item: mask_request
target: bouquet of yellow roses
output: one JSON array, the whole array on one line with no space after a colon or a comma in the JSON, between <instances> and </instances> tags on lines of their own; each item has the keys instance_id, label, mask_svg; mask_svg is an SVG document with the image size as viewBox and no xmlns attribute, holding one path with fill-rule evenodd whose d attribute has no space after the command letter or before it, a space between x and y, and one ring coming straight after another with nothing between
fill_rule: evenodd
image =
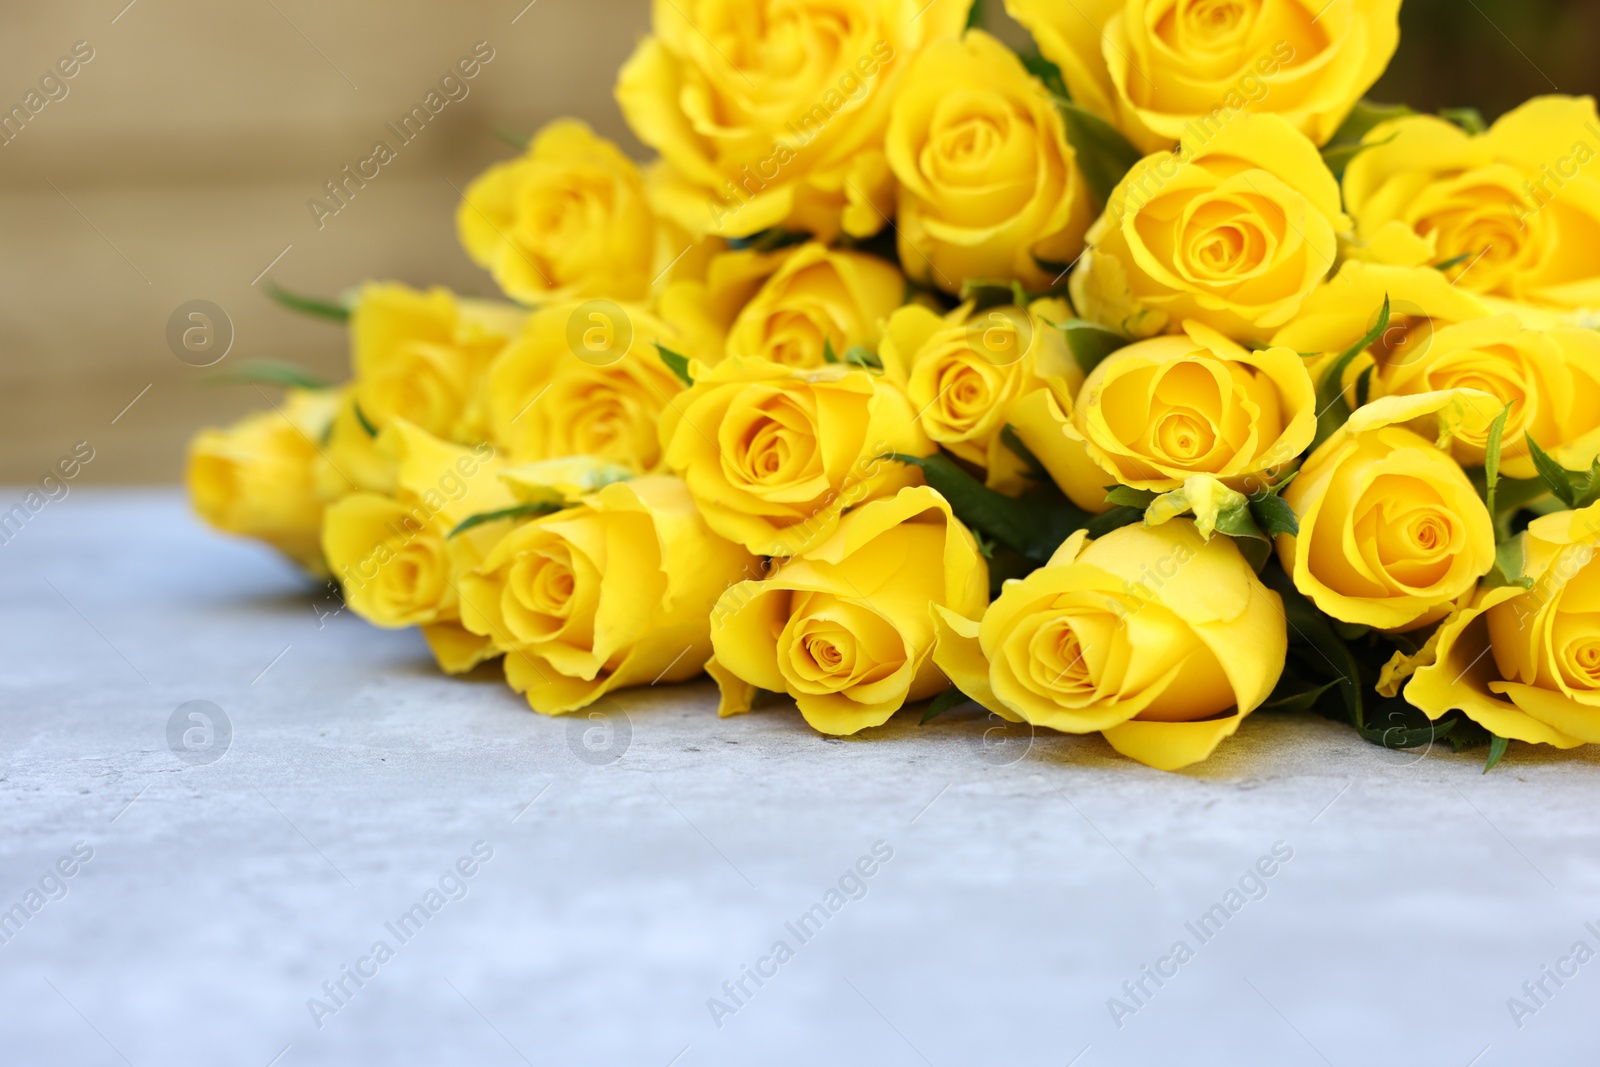
<instances>
[{"instance_id":1,"label":"bouquet of yellow roses","mask_svg":"<svg viewBox=\"0 0 1600 1067\"><path fill-rule=\"evenodd\" d=\"M1291 0L1257 5L1138 0L1006 0L1037 46L1020 55L989 34L971 0L799 2L750 19L720 0L664 0L615 86L628 125L660 157L642 168L578 121L555 121L467 187L456 217L463 247L506 294L502 302L370 282L335 304L279 293L286 304L348 322L354 377L329 387L282 365L258 369L290 389L281 406L193 440L187 474L195 509L216 528L262 539L340 586L348 606L379 627L420 627L443 670L461 673L493 658L537 712L571 713L615 690L711 674L725 715L747 711L762 693L785 694L816 731L851 735L926 700L922 721L969 700L1014 723L1105 738L1118 752L1165 770L1202 761L1257 708L1319 710L1387 747L1488 746L1491 766L1513 740L1571 748L1600 736L1600 132L1592 98L1534 99L1490 125L1468 108L1433 116L1362 100L1396 51L1400 0Z\"/></svg>"}]
</instances>

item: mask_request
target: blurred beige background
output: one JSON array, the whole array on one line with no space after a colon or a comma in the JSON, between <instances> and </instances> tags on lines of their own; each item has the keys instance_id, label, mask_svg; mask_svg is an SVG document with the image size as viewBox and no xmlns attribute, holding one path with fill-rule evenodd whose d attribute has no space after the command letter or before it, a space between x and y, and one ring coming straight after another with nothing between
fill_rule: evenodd
<instances>
[{"instance_id":1,"label":"blurred beige background","mask_svg":"<svg viewBox=\"0 0 1600 1067\"><path fill-rule=\"evenodd\" d=\"M288 358L337 379L346 372L347 351L341 329L280 310L253 280L288 246L267 277L293 290L331 295L366 277L387 277L490 295L494 285L459 249L452 230L457 191L481 168L516 151L494 134L498 126L525 132L560 114L575 114L640 155L611 98L612 79L648 23L647 0L404 0L337 4L310 0L135 0L6 5L0 31L0 110L18 103L77 41L89 41L95 55L0 153L0 483L34 482L83 439L96 450L78 482L159 482L180 476L183 444L195 427L230 419L265 402L251 387L201 385L207 373L177 360L166 344L166 320L178 305L198 297L223 306L237 337L221 369L243 358ZM451 103L403 148L384 126L410 110L480 40L495 50L463 100ZM380 137L398 148L398 156L319 231L306 204L342 166L363 160Z\"/></svg>"},{"instance_id":2,"label":"blurred beige background","mask_svg":"<svg viewBox=\"0 0 1600 1067\"><path fill-rule=\"evenodd\" d=\"M193 430L265 405L253 388L202 386L206 373L177 360L166 343L167 318L187 300L208 299L227 310L237 338L226 361L277 357L343 378L348 354L340 328L279 310L263 293L268 277L295 291L331 296L365 278L384 277L489 295L494 285L460 252L452 230L456 190L487 164L515 153L494 130L530 131L556 115L575 114L641 157L610 96L614 74L648 26L648 0L227 0L59 0L0 8L0 111L15 106L77 41L88 41L95 56L0 154L0 483L34 482L82 440L96 451L78 482L167 482L180 476L183 444ZM1400 54L1372 96L1424 108L1477 104L1490 118L1535 92L1594 92L1600 73L1592 55L1600 3L1589 0L1405 0ZM480 40L495 50L463 101L451 103L320 231L305 203L347 164L353 166L413 106ZM989 0L990 23L999 22L1000 0Z\"/></svg>"}]
</instances>

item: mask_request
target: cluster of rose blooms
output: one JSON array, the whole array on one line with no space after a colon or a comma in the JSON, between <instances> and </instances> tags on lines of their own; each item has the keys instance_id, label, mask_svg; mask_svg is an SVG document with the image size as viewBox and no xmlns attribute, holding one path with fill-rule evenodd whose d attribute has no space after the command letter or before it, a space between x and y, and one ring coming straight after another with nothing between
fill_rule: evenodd
<instances>
[{"instance_id":1,"label":"cluster of rose blooms","mask_svg":"<svg viewBox=\"0 0 1600 1067\"><path fill-rule=\"evenodd\" d=\"M1118 752L1167 770L1202 761L1258 707L1317 707L1384 735L1378 711L1468 736L1570 747L1600 740L1600 362L1600 125L1592 98L1539 97L1488 126L1470 110L1437 117L1361 101L1395 52L1399 0L1180 3L1176 0L1006 0L1039 52L1019 55L969 20L969 0L770 3L682 0L654 6L654 29L622 68L615 93L632 131L660 157L643 169L578 121L555 121L470 185L458 210L461 242L510 299L498 303L372 282L349 302L354 378L343 387L291 389L280 406L193 441L188 479L196 510L215 527L259 538L341 585L349 607L380 627L420 627L443 670L460 673L495 657L536 711L569 714L616 690L711 674L725 715L746 711L763 691L786 695L817 731L852 735L919 701L974 701L1005 719L1074 734L1101 733Z\"/></svg>"}]
</instances>

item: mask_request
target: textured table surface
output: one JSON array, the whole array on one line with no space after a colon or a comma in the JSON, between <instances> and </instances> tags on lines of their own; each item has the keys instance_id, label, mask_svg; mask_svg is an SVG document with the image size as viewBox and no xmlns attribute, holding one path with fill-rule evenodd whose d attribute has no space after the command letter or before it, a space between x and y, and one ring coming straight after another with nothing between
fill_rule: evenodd
<instances>
[{"instance_id":1,"label":"textured table surface","mask_svg":"<svg viewBox=\"0 0 1600 1067\"><path fill-rule=\"evenodd\" d=\"M975 711L921 728L909 713L857 740L822 739L784 707L719 722L708 683L648 690L615 701L606 720L542 718L487 672L465 681L438 676L416 634L372 629L264 551L202 531L171 492L77 493L46 508L0 550L0 740L6 753L0 787L0 1062L26 1064L640 1064L1080 1064L1513 1064L1594 1062L1600 967L1574 944L1600 951L1599 755L1533 754L1520 746L1488 777L1480 753L1386 753L1315 717L1256 715L1212 761L1187 774L1162 774L1119 758L1099 739L994 735ZM209 700L211 729L177 708Z\"/></svg>"}]
</instances>

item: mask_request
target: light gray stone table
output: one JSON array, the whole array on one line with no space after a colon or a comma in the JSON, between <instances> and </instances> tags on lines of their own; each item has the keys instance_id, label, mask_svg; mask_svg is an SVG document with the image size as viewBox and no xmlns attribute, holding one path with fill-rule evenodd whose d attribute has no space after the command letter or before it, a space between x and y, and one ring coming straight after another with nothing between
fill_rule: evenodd
<instances>
[{"instance_id":1,"label":"light gray stone table","mask_svg":"<svg viewBox=\"0 0 1600 1067\"><path fill-rule=\"evenodd\" d=\"M609 723L535 715L490 672L464 681L436 674L417 635L371 629L263 550L202 531L175 494L79 492L46 508L0 551L0 739L4 748L0 866L0 933L0 1063L93 1065L636 1064L1112 1065L1177 1063L1478 1065L1595 1063L1600 962L1587 962L1518 1021L1506 1004L1583 942L1600 951L1596 754L1534 754L1520 746L1488 777L1480 754L1386 753L1315 717L1258 715L1207 765L1166 775L1121 759L1098 739L990 736L975 711L921 728L910 713L858 740L822 739L784 707L719 722L709 684L645 690L617 701ZM192 699L217 704L231 729L186 718L169 744L168 720ZM1228 895L1273 847L1292 856L1241 895Z\"/></svg>"}]
</instances>

